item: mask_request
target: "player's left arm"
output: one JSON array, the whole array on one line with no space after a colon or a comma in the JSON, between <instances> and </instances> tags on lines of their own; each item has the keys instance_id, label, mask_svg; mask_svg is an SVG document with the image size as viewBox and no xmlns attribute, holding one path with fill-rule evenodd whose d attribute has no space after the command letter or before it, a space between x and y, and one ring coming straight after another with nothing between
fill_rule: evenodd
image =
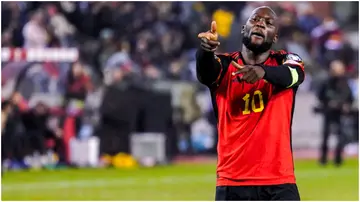
<instances>
[{"instance_id":1,"label":"player's left arm","mask_svg":"<svg viewBox=\"0 0 360 202\"><path fill-rule=\"evenodd\" d=\"M284 88L291 88L299 86L304 80L305 76L304 68L304 64L301 58L297 55L292 53L288 53L285 57L281 65L274 67L275 66L270 66L262 65L263 68L265 72L264 79L270 83L277 86Z\"/></svg>"}]
</instances>

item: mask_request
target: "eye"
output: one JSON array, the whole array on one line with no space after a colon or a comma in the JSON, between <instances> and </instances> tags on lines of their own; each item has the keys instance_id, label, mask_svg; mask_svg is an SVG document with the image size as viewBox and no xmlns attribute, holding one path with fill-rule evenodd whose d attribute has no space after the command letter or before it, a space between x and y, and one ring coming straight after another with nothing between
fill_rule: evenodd
<instances>
[{"instance_id":1,"label":"eye","mask_svg":"<svg viewBox=\"0 0 360 202\"><path fill-rule=\"evenodd\" d=\"M255 18L254 16L252 20L256 22L257 22L261 19L259 17L255 16Z\"/></svg>"},{"instance_id":2,"label":"eye","mask_svg":"<svg viewBox=\"0 0 360 202\"><path fill-rule=\"evenodd\" d=\"M273 25L273 22L269 21L267 21L266 24L269 25Z\"/></svg>"}]
</instances>

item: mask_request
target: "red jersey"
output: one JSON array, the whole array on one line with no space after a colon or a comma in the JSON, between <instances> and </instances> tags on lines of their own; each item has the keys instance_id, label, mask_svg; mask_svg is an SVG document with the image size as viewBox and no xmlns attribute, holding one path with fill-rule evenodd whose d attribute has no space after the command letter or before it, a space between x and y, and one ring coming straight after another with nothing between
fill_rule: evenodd
<instances>
[{"instance_id":1,"label":"red jersey","mask_svg":"<svg viewBox=\"0 0 360 202\"><path fill-rule=\"evenodd\" d=\"M285 88L281 88L262 79L254 84L247 83L240 80L239 75L233 76L232 73L238 70L229 61L234 60L241 65L245 65L240 52L236 52L231 54L217 55L216 59L222 64L222 72L217 80L215 88L211 88L214 108L218 119L218 130L219 136L218 141L217 186L261 185L271 185L289 183L295 183L294 169L292 153L291 138L291 129L295 98L297 87ZM276 52L272 51L269 57L263 64L272 68L277 68L276 66L287 64L299 66L303 70L303 64L300 58L294 54L289 54L284 51Z\"/></svg>"}]
</instances>

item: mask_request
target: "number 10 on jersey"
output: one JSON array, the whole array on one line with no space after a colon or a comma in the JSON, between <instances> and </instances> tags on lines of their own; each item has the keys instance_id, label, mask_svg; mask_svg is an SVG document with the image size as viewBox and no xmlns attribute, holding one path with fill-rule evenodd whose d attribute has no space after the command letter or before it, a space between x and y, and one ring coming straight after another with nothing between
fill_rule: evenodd
<instances>
[{"instance_id":1,"label":"number 10 on jersey","mask_svg":"<svg viewBox=\"0 0 360 202\"><path fill-rule=\"evenodd\" d=\"M242 112L244 116L245 115L249 114L252 112L257 113L263 111L264 107L264 102L262 93L260 90L256 90L253 94L247 94L242 98L244 101L245 102L244 109ZM250 104L251 102L251 106L250 108Z\"/></svg>"}]
</instances>

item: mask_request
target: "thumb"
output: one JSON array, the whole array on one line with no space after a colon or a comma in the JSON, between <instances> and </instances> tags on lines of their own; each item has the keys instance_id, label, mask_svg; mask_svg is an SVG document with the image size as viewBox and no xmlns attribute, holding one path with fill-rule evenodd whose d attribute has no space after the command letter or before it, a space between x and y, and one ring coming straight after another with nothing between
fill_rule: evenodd
<instances>
[{"instance_id":1,"label":"thumb","mask_svg":"<svg viewBox=\"0 0 360 202\"><path fill-rule=\"evenodd\" d=\"M217 31L217 26L216 21L212 21L211 26L211 33L215 34Z\"/></svg>"},{"instance_id":2,"label":"thumb","mask_svg":"<svg viewBox=\"0 0 360 202\"><path fill-rule=\"evenodd\" d=\"M235 61L231 61L231 64L238 69L244 69L244 66L242 66L236 62Z\"/></svg>"}]
</instances>

